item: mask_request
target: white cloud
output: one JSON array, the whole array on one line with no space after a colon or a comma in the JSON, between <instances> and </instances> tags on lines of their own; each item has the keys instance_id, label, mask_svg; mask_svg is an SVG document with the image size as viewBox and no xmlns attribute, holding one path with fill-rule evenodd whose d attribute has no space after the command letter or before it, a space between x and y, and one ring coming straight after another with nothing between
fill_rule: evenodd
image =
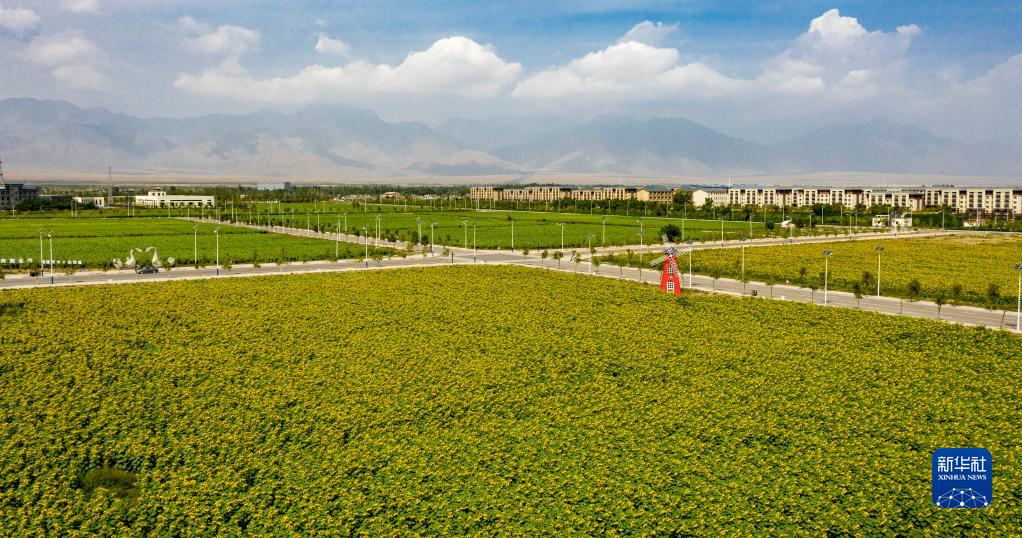
<instances>
[{"instance_id":1,"label":"white cloud","mask_svg":"<svg viewBox=\"0 0 1022 538\"><path fill-rule=\"evenodd\" d=\"M8 9L0 6L0 28L5 28L16 33L27 32L36 29L40 21L40 17L32 10L20 8Z\"/></svg>"},{"instance_id":2,"label":"white cloud","mask_svg":"<svg viewBox=\"0 0 1022 538\"><path fill-rule=\"evenodd\" d=\"M50 36L41 36L34 39L24 51L24 57L31 62L50 66L65 64L78 61L88 61L99 57L101 53L93 43L77 34L69 33Z\"/></svg>"},{"instance_id":3,"label":"white cloud","mask_svg":"<svg viewBox=\"0 0 1022 538\"><path fill-rule=\"evenodd\" d=\"M655 46L678 27L645 21L633 27L614 45L571 61L567 65L544 70L520 82L513 91L512 96L551 99L583 94L613 95L615 99L639 101L653 96L679 99L745 96L763 98L773 94L799 96L826 95L831 88L835 98L846 101L874 96L885 87L902 92L901 75L909 45L921 31L916 25L900 26L894 32L868 31L855 18L843 16L835 8L812 20L807 30L795 40L789 49L766 63L757 77L750 79L731 78L700 62L682 64L679 50Z\"/></svg>"},{"instance_id":4,"label":"white cloud","mask_svg":"<svg viewBox=\"0 0 1022 538\"><path fill-rule=\"evenodd\" d=\"M497 55L490 46L481 45L468 38L458 36L438 40L426 50L410 53L400 65L373 64L363 61L353 61L341 67L308 66L298 73L289 77L257 78L250 75L236 59L230 59L219 66L196 75L181 74L174 83L176 87L194 94L225 96L258 101L281 102L304 102L342 98L346 95L380 92L385 93L434 93L453 94L476 98L493 96L516 79L521 69L520 64L506 62Z\"/></svg>"},{"instance_id":5,"label":"white cloud","mask_svg":"<svg viewBox=\"0 0 1022 538\"><path fill-rule=\"evenodd\" d=\"M189 16L185 16L178 19L178 27L188 35L185 41L187 46L191 49L203 53L219 55L223 54L237 56L247 52L258 50L261 37L259 33L242 27L231 25L221 25L214 30L209 25L200 22Z\"/></svg>"},{"instance_id":6,"label":"white cloud","mask_svg":"<svg viewBox=\"0 0 1022 538\"><path fill-rule=\"evenodd\" d=\"M76 13L87 13L96 12L98 9L98 4L97 0L61 0L61 7L66 10Z\"/></svg>"},{"instance_id":7,"label":"white cloud","mask_svg":"<svg viewBox=\"0 0 1022 538\"><path fill-rule=\"evenodd\" d=\"M659 48L636 41L627 41L612 45L601 51L590 53L581 58L573 60L563 67L550 69L534 75L519 83L512 93L513 97L532 98L558 98L581 94L616 94L628 98L637 98L672 92L684 92L691 97L710 97L739 90L743 86L742 82L731 79L700 63L681 65L679 52L672 48Z\"/></svg>"},{"instance_id":8,"label":"white cloud","mask_svg":"<svg viewBox=\"0 0 1022 538\"><path fill-rule=\"evenodd\" d=\"M107 87L110 83L102 69L105 59L103 52L90 41L76 33L65 33L49 36L41 36L34 39L22 52L23 58L29 62L45 66L52 69L51 74L62 84L72 89L86 89L95 90Z\"/></svg>"},{"instance_id":9,"label":"white cloud","mask_svg":"<svg viewBox=\"0 0 1022 538\"><path fill-rule=\"evenodd\" d=\"M345 42L341 40L331 38L324 34L319 34L317 42L315 46L315 51L322 54L342 56L348 56L350 53L350 46Z\"/></svg>"},{"instance_id":10,"label":"white cloud","mask_svg":"<svg viewBox=\"0 0 1022 538\"><path fill-rule=\"evenodd\" d=\"M86 64L84 65L65 65L55 68L52 74L55 78L66 86L72 89L101 90L109 87L109 81L105 74L94 66Z\"/></svg>"},{"instance_id":11,"label":"white cloud","mask_svg":"<svg viewBox=\"0 0 1022 538\"><path fill-rule=\"evenodd\" d=\"M678 24L673 24L667 25L661 22L654 23L647 20L635 25L618 40L618 43L625 43L631 41L642 43L649 45L658 45L669 35L678 30Z\"/></svg>"},{"instance_id":12,"label":"white cloud","mask_svg":"<svg viewBox=\"0 0 1022 538\"><path fill-rule=\"evenodd\" d=\"M832 9L811 21L808 30L797 38L792 47L769 63L760 76L760 80L770 88L779 92L802 94L822 91L829 87L844 86L842 95L851 96L850 87L871 88L863 96L873 95L875 89L864 83L864 73L868 72L872 82L900 85L898 80L906 54L914 38L922 32L917 25L900 26L894 32L868 31L853 17L842 16L837 9Z\"/></svg>"}]
</instances>

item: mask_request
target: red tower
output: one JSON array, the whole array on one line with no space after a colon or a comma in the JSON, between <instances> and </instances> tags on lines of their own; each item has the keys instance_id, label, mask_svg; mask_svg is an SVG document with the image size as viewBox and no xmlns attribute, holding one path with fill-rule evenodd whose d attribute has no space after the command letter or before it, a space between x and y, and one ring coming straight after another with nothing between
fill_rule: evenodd
<instances>
[{"instance_id":1,"label":"red tower","mask_svg":"<svg viewBox=\"0 0 1022 538\"><path fill-rule=\"evenodd\" d=\"M665 292L672 293L677 296L681 295L681 283L676 258L676 251L673 247L669 247L665 252L663 259L663 264L660 288Z\"/></svg>"}]
</instances>

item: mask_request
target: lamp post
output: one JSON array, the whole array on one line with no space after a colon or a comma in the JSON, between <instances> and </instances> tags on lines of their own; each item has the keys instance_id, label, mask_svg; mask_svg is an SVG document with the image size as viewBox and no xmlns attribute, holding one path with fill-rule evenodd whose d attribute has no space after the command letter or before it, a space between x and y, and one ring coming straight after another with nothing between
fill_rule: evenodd
<instances>
[{"instance_id":1,"label":"lamp post","mask_svg":"<svg viewBox=\"0 0 1022 538\"><path fill-rule=\"evenodd\" d=\"M591 233L587 233L588 245L588 249L590 253L589 268L589 273L593 275L593 265L592 261L593 253L592 240L595 234Z\"/></svg>"},{"instance_id":2,"label":"lamp post","mask_svg":"<svg viewBox=\"0 0 1022 538\"><path fill-rule=\"evenodd\" d=\"M430 254L435 255L434 249L433 244L434 246L434 237L435 239L434 231L434 227L437 223L437 221L431 221L430 226Z\"/></svg>"},{"instance_id":3,"label":"lamp post","mask_svg":"<svg viewBox=\"0 0 1022 538\"><path fill-rule=\"evenodd\" d=\"M692 245L694 241L690 239L686 241L688 254L689 276L689 288L693 287L693 280L692 259L693 249Z\"/></svg>"},{"instance_id":4,"label":"lamp post","mask_svg":"<svg viewBox=\"0 0 1022 538\"><path fill-rule=\"evenodd\" d=\"M639 261L641 266L643 260L644 244L644 217L640 217L637 222L638 222L640 226L640 230L639 234L640 238L640 259Z\"/></svg>"},{"instance_id":5,"label":"lamp post","mask_svg":"<svg viewBox=\"0 0 1022 538\"><path fill-rule=\"evenodd\" d=\"M49 249L50 275L51 285L54 284L54 270L53 247L53 240L52 231L47 233L47 237L49 238Z\"/></svg>"},{"instance_id":6,"label":"lamp post","mask_svg":"<svg viewBox=\"0 0 1022 538\"><path fill-rule=\"evenodd\" d=\"M417 238L420 245L422 242L422 237L421 239L422 234L421 232L423 221L421 217L416 217L417 227Z\"/></svg>"},{"instance_id":7,"label":"lamp post","mask_svg":"<svg viewBox=\"0 0 1022 538\"><path fill-rule=\"evenodd\" d=\"M514 226L515 220L512 216L512 218L510 218L511 228L511 251L513 254L515 250L514 245Z\"/></svg>"},{"instance_id":8,"label":"lamp post","mask_svg":"<svg viewBox=\"0 0 1022 538\"><path fill-rule=\"evenodd\" d=\"M347 212L345 212L344 214L343 212L344 224L344 232L346 236L348 232L347 216Z\"/></svg>"},{"instance_id":9,"label":"lamp post","mask_svg":"<svg viewBox=\"0 0 1022 538\"><path fill-rule=\"evenodd\" d=\"M339 249L340 229L341 219L339 215L338 218L337 225L335 229L335 259L339 257Z\"/></svg>"},{"instance_id":10,"label":"lamp post","mask_svg":"<svg viewBox=\"0 0 1022 538\"><path fill-rule=\"evenodd\" d=\"M40 254L39 257L39 273L40 277L43 273L44 269L43 239L44 231L41 227L38 231L39 235Z\"/></svg>"},{"instance_id":11,"label":"lamp post","mask_svg":"<svg viewBox=\"0 0 1022 538\"><path fill-rule=\"evenodd\" d=\"M214 230L216 238L216 274L218 277L220 273L219 250L219 227Z\"/></svg>"},{"instance_id":12,"label":"lamp post","mask_svg":"<svg viewBox=\"0 0 1022 538\"><path fill-rule=\"evenodd\" d=\"M365 263L364 261L365 268L368 268L368 254L369 254L368 250L369 244L368 229L368 225L363 225L362 229L365 240Z\"/></svg>"},{"instance_id":13,"label":"lamp post","mask_svg":"<svg viewBox=\"0 0 1022 538\"><path fill-rule=\"evenodd\" d=\"M466 217L462 217L464 230L464 247L467 251L468 239L468 233L467 235L468 227L468 218Z\"/></svg>"},{"instance_id":14,"label":"lamp post","mask_svg":"<svg viewBox=\"0 0 1022 538\"><path fill-rule=\"evenodd\" d=\"M473 222L472 226L473 232L473 262L475 263L477 260L477 248L476 235L477 223Z\"/></svg>"},{"instance_id":15,"label":"lamp post","mask_svg":"<svg viewBox=\"0 0 1022 538\"><path fill-rule=\"evenodd\" d=\"M824 293L824 306L827 306L828 302L828 291L829 269L829 258L833 251L828 250L824 250L823 254L825 261L825 270Z\"/></svg>"},{"instance_id":16,"label":"lamp post","mask_svg":"<svg viewBox=\"0 0 1022 538\"><path fill-rule=\"evenodd\" d=\"M197 266L198 262L197 255L197 234L198 226L196 223L193 227L193 263Z\"/></svg>"},{"instance_id":17,"label":"lamp post","mask_svg":"<svg viewBox=\"0 0 1022 538\"><path fill-rule=\"evenodd\" d=\"M884 249L884 246L877 246L873 249L877 252L878 260L877 283L877 293L876 295L879 299L881 288L880 282L881 260L881 254Z\"/></svg>"},{"instance_id":18,"label":"lamp post","mask_svg":"<svg viewBox=\"0 0 1022 538\"><path fill-rule=\"evenodd\" d=\"M381 215L377 213L376 218L376 233L375 244L378 245L380 240L381 220Z\"/></svg>"},{"instance_id":19,"label":"lamp post","mask_svg":"<svg viewBox=\"0 0 1022 538\"><path fill-rule=\"evenodd\" d=\"M1016 325L1016 332L1022 332L1022 264L1015 264L1014 268L1018 274L1017 308Z\"/></svg>"},{"instance_id":20,"label":"lamp post","mask_svg":"<svg viewBox=\"0 0 1022 538\"><path fill-rule=\"evenodd\" d=\"M564 231L565 223L556 223L560 226L561 230L561 251L565 250L564 249Z\"/></svg>"},{"instance_id":21,"label":"lamp post","mask_svg":"<svg viewBox=\"0 0 1022 538\"><path fill-rule=\"evenodd\" d=\"M745 275L745 259L746 237L740 237L742 258L741 259L741 277L743 284L743 291L747 287Z\"/></svg>"},{"instance_id":22,"label":"lamp post","mask_svg":"<svg viewBox=\"0 0 1022 538\"><path fill-rule=\"evenodd\" d=\"M606 227L606 223L609 217L605 216L603 217L602 218L602 231L601 246L606 247L606 232L605 234Z\"/></svg>"}]
</instances>

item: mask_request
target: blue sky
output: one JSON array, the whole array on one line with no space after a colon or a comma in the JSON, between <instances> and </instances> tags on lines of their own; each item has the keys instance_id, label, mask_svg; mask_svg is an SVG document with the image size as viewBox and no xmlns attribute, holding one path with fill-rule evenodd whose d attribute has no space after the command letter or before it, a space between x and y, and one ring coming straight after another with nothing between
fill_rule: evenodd
<instances>
[{"instance_id":1,"label":"blue sky","mask_svg":"<svg viewBox=\"0 0 1022 538\"><path fill-rule=\"evenodd\" d=\"M0 97L26 96L58 99L145 116L243 112L266 108L286 110L324 103L372 108L388 120L418 120L435 123L457 116L481 117L501 113L593 116L604 113L686 116L728 133L760 140L789 136L828 123L888 119L974 142L991 136L1018 138L1022 117L1016 97L1022 89L1022 6L1019 2L891 2L537 1L472 2L314 1L0 0L0 66L6 74Z\"/></svg>"}]
</instances>

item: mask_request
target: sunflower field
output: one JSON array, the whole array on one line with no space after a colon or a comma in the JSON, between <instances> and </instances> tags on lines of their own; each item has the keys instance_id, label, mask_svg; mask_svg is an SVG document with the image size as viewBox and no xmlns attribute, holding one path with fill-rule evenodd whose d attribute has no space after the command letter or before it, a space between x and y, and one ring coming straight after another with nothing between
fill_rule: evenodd
<instances>
[{"instance_id":1,"label":"sunflower field","mask_svg":"<svg viewBox=\"0 0 1022 538\"><path fill-rule=\"evenodd\" d=\"M1012 534L1022 528L1021 341L1010 333L856 311L758 299L702 295L668 296L649 286L524 268L448 266L436 268L9 291L0 292L0 529L3 535L144 534L406 535L411 534L839 534L862 535ZM991 507L974 510L941 510L930 503L930 456L937 447L986 447L993 453L994 487Z\"/></svg>"},{"instance_id":2,"label":"sunflower field","mask_svg":"<svg viewBox=\"0 0 1022 538\"><path fill-rule=\"evenodd\" d=\"M826 268L829 288L853 292L857 284L863 295L875 295L877 290L877 246L882 247L880 273L881 295L915 299L933 300L941 296L946 303L967 304L986 307L1015 308L1018 274L1012 267L1022 261L1022 237L1015 235L958 234L932 237L831 242L760 247L750 246L745 249L745 275L748 280L822 288ZM694 250L692 257L693 273L737 278L741 276L742 252L740 248ZM637 254L629 262L624 255L602 257L605 262L638 265ZM688 256L680 255L678 264L687 272ZM824 249L833 252L825 269L823 253Z\"/></svg>"}]
</instances>

